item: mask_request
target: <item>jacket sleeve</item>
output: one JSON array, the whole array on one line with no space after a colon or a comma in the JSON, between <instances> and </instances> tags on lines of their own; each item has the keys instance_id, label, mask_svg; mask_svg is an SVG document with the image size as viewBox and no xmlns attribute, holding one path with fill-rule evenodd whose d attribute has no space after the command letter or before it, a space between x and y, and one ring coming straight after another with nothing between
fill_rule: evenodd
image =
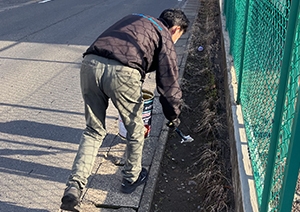
<instances>
[{"instance_id":1,"label":"jacket sleeve","mask_svg":"<svg viewBox=\"0 0 300 212\"><path fill-rule=\"evenodd\" d=\"M171 40L167 40L162 46L161 50L158 56L158 67L156 73L156 80L158 93L161 95L159 99L163 109L163 112L166 118L171 121L177 118L181 112L182 100L181 101L182 96L182 92L178 81L179 76L177 64L177 56L175 50L174 44Z\"/></svg>"}]
</instances>

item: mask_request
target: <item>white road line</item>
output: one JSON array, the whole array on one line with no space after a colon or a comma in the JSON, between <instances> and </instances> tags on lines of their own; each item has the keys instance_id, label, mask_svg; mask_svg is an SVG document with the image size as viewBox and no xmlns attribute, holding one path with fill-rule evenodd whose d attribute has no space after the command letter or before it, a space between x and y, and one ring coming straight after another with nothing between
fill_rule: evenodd
<instances>
[{"instance_id":1,"label":"white road line","mask_svg":"<svg viewBox=\"0 0 300 212\"><path fill-rule=\"evenodd\" d=\"M38 0L34 0L24 3L16 5L5 7L0 9L0 12L4 12L2 11L13 9L24 6L38 2Z\"/></svg>"},{"instance_id":2,"label":"white road line","mask_svg":"<svg viewBox=\"0 0 300 212\"><path fill-rule=\"evenodd\" d=\"M45 0L38 2L39 3L46 3L51 1L53 0Z\"/></svg>"}]
</instances>

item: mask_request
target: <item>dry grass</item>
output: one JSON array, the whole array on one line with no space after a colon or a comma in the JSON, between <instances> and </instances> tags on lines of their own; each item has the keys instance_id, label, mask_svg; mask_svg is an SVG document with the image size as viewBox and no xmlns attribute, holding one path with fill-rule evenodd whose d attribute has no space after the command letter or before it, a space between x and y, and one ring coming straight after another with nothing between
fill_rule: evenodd
<instances>
[{"instance_id":1,"label":"dry grass","mask_svg":"<svg viewBox=\"0 0 300 212\"><path fill-rule=\"evenodd\" d=\"M226 113L220 113L219 108L225 107L223 100L224 96L220 96L218 78L221 72L220 66L213 63L218 57L217 53L220 47L219 34L220 26L216 25L218 1L214 0L201 0L201 6L198 16L198 20L194 27L194 31L200 32L197 34L193 33L189 53L188 61L185 72L185 76L190 76L190 80L183 79L181 83L182 89L197 96L199 92L205 92L205 97L199 104L192 108L187 108L191 111L201 111L202 117L191 131L203 135L207 138L207 143L199 150L199 154L195 158L195 163L189 168L198 170L198 173L193 178L198 184L198 189L202 196L201 211L214 212L229 211L233 211L233 206L229 204L232 199L232 187L230 178L231 174L230 165L226 164L224 157L224 146L228 147L226 132L227 127L226 118ZM200 53L194 50L199 44L204 46L204 51ZM199 84L199 80L192 80L200 78L204 81Z\"/></svg>"},{"instance_id":2,"label":"dry grass","mask_svg":"<svg viewBox=\"0 0 300 212\"><path fill-rule=\"evenodd\" d=\"M224 175L222 165L220 162L220 151L214 150L211 149L210 145L206 145L201 152L201 155L195 163L194 163L192 168L199 169L199 173L192 178L197 181L198 185L199 193L203 193L204 190L203 199L201 207L202 207L203 211L217 212L224 211L230 211L230 206L228 206L228 189L231 189L231 184L229 179Z\"/></svg>"}]
</instances>

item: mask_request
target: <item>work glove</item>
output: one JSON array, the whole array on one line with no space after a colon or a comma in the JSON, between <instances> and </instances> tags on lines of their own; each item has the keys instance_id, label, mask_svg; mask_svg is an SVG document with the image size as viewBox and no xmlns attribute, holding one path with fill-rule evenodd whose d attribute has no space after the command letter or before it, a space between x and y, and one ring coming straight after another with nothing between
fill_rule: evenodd
<instances>
[{"instance_id":1,"label":"work glove","mask_svg":"<svg viewBox=\"0 0 300 212\"><path fill-rule=\"evenodd\" d=\"M173 120L168 122L167 125L169 128L173 128L173 129L178 127L180 124L180 120L181 119L177 118Z\"/></svg>"}]
</instances>

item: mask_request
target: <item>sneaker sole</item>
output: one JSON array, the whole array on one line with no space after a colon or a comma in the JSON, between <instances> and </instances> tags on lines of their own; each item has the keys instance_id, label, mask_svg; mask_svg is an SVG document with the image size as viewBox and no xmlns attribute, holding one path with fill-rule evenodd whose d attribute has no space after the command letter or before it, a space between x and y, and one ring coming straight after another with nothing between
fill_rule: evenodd
<instances>
[{"instance_id":1,"label":"sneaker sole","mask_svg":"<svg viewBox=\"0 0 300 212\"><path fill-rule=\"evenodd\" d=\"M65 211L80 212L80 209L78 205L74 205L66 204L62 203L60 207L61 210Z\"/></svg>"},{"instance_id":2,"label":"sneaker sole","mask_svg":"<svg viewBox=\"0 0 300 212\"><path fill-rule=\"evenodd\" d=\"M63 197L61 206L59 207L63 210L75 212L80 212L79 203L76 199L76 198L70 195L71 196L67 196Z\"/></svg>"}]
</instances>

